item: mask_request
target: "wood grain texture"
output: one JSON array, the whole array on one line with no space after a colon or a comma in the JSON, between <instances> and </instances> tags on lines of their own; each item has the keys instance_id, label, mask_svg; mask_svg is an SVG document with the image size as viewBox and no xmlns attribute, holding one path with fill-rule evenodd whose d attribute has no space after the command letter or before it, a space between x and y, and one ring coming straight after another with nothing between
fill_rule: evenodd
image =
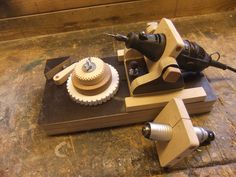
<instances>
[{"instance_id":1,"label":"wood grain texture","mask_svg":"<svg viewBox=\"0 0 236 177\"><path fill-rule=\"evenodd\" d=\"M59 177L70 176L133 176L137 177L152 176L190 176L194 177L203 176L224 176L228 177L235 176L236 162L236 122L235 118L236 112L236 78L235 73L209 68L205 72L219 98L210 113L196 116L192 116L193 125L212 129L216 134L216 139L210 146L204 147L195 152L172 169L161 169L158 160L154 143L143 138L141 134L141 125L105 129L68 135L48 137L37 123L44 89L45 79L43 73L46 59L70 55L80 59L89 56L110 56L115 55L117 49L123 49L123 45L103 35L104 32L121 32L125 34L130 31L139 31L145 29L146 23L127 24L86 30L67 33L14 41L2 42L0 46L0 139L0 176L7 177L32 176L55 176ZM221 54L220 61L236 67L236 12L230 12L200 16L177 18L173 22L183 38L198 42L210 53L218 50Z\"/></svg>"},{"instance_id":2,"label":"wood grain texture","mask_svg":"<svg viewBox=\"0 0 236 177\"><path fill-rule=\"evenodd\" d=\"M173 92L161 94L153 95L142 97L143 96L137 97L126 97L125 100L126 112L133 111L148 109L152 109L157 107L166 105L168 102L172 100L172 98L180 98L185 102L183 103L188 103L203 102L203 104L206 97L206 93L205 90L201 87L197 87L195 88L191 88L180 90Z\"/></svg>"},{"instance_id":3,"label":"wood grain texture","mask_svg":"<svg viewBox=\"0 0 236 177\"><path fill-rule=\"evenodd\" d=\"M179 171L158 175L155 177L166 177L164 176L173 177L190 177L188 176L196 177L200 177L198 176L205 177L231 177L235 176L236 172L236 163L232 163L224 165L220 165L205 167L194 169L181 170Z\"/></svg>"},{"instance_id":4,"label":"wood grain texture","mask_svg":"<svg viewBox=\"0 0 236 177\"><path fill-rule=\"evenodd\" d=\"M21 16L26 15L38 14L48 12L53 12L63 10L79 8L106 4L117 3L131 1L136 1L134 0L84 0L49 0L51 1L45 0L26 0L28 1L22 0L10 0L6 1L2 0L0 2L0 18L5 18Z\"/></svg>"},{"instance_id":5,"label":"wood grain texture","mask_svg":"<svg viewBox=\"0 0 236 177\"><path fill-rule=\"evenodd\" d=\"M233 9L236 7L236 1L232 0L209 0L194 2L196 1L185 2L174 0L139 0L137 1L133 1L109 4L105 4L96 6L84 7L47 13L37 14L24 16L13 18L6 18L0 19L0 41L9 40L28 37L41 35L71 31L94 27L98 27L110 25L113 25L130 22L134 22L148 20L157 20L166 17L174 17L216 12ZM14 13L5 8L4 6L2 11ZM67 1L57 1L62 4ZM50 1L44 1L49 4L53 2ZM32 2L24 1L24 3L30 3ZM48 7L55 7L52 5L48 5Z\"/></svg>"},{"instance_id":6,"label":"wood grain texture","mask_svg":"<svg viewBox=\"0 0 236 177\"><path fill-rule=\"evenodd\" d=\"M194 15L199 14L197 15L203 14L212 13L213 11L218 12L224 11L231 10L236 7L236 1L234 0L202 0L194 1L178 0L177 6L176 9L176 16L186 16L186 14L189 15Z\"/></svg>"},{"instance_id":7,"label":"wood grain texture","mask_svg":"<svg viewBox=\"0 0 236 177\"><path fill-rule=\"evenodd\" d=\"M68 10L60 12L48 13L15 18L8 19L0 19L0 32L2 36L0 40L12 39L26 37L63 32L82 29L92 27L100 27L106 25L121 23L125 23L129 22L133 20L137 21L141 21L147 19L147 17L151 17L153 19L157 19L163 16L170 17L174 15L174 11L175 5L171 0L164 1L160 0L141 0L143 1L131 2L127 2L119 4L112 4L76 9ZM156 8L162 7L157 12ZM145 7L146 10L144 10L140 7Z\"/></svg>"}]
</instances>

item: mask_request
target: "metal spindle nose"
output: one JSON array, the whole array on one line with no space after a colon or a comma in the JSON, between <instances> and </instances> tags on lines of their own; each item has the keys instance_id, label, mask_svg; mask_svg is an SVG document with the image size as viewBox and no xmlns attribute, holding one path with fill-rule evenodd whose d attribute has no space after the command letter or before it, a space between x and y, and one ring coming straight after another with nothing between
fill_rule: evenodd
<instances>
[{"instance_id":1,"label":"metal spindle nose","mask_svg":"<svg viewBox=\"0 0 236 177\"><path fill-rule=\"evenodd\" d=\"M211 131L208 132L208 137L210 141L216 140L215 139L215 132Z\"/></svg>"},{"instance_id":2,"label":"metal spindle nose","mask_svg":"<svg viewBox=\"0 0 236 177\"><path fill-rule=\"evenodd\" d=\"M149 122L147 123L146 123L142 129L142 133L144 137L150 139L158 141L169 141L172 137L172 129L169 125L163 124L153 123Z\"/></svg>"},{"instance_id":3,"label":"metal spindle nose","mask_svg":"<svg viewBox=\"0 0 236 177\"><path fill-rule=\"evenodd\" d=\"M146 124L142 127L142 133L145 138L149 138L151 133L151 128L149 124L148 123Z\"/></svg>"}]
</instances>

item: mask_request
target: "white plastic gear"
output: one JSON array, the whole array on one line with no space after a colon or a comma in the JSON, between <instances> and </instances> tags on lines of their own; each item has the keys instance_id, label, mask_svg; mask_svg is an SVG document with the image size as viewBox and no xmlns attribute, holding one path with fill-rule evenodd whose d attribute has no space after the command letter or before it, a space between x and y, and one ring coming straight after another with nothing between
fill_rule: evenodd
<instances>
[{"instance_id":1,"label":"white plastic gear","mask_svg":"<svg viewBox=\"0 0 236 177\"><path fill-rule=\"evenodd\" d=\"M103 75L105 71L105 63L99 58L95 57L88 57L79 61L76 65L74 69L74 73L78 80L83 81L91 81L96 79ZM87 72L83 71L82 66L83 68L83 66L89 58L90 58L91 62L95 64L96 68L92 71L91 72Z\"/></svg>"},{"instance_id":2,"label":"white plastic gear","mask_svg":"<svg viewBox=\"0 0 236 177\"><path fill-rule=\"evenodd\" d=\"M71 74L67 81L67 89L70 96L74 101L83 105L89 105L89 106L101 104L109 100L115 95L118 90L119 84L119 75L116 69L112 66L108 64L106 64L110 67L112 76L111 77L111 82L109 86L102 92L98 94L94 95L85 95L81 93L79 93L72 83L72 76Z\"/></svg>"}]
</instances>

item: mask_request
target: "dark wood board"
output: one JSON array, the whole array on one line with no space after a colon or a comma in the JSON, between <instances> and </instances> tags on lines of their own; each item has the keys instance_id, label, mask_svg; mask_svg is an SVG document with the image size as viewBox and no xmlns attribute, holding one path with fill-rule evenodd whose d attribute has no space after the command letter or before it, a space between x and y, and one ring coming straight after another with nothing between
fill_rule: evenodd
<instances>
[{"instance_id":1,"label":"dark wood board","mask_svg":"<svg viewBox=\"0 0 236 177\"><path fill-rule=\"evenodd\" d=\"M130 96L129 93L123 62L118 62L116 55L113 57L107 57L103 58L104 62L111 64L117 69L120 79L119 89L115 97L99 106L86 106L78 104L71 100L67 92L65 83L60 86L54 84L53 80L47 80L46 82L41 113L39 123L45 130L50 135L95 129L137 123L153 120L161 110L160 108L130 112L126 112L125 107L124 98ZM203 74L199 74L194 77L190 76L186 77L185 88L190 88L200 86L204 88L207 94L207 97L205 101L200 103L202 107L195 103L188 104L187 108L190 113L201 113L210 111L214 102L216 101L216 97L211 87ZM63 61L60 57L59 59L50 59L46 64L46 68L52 68L58 64L58 60Z\"/></svg>"}]
</instances>

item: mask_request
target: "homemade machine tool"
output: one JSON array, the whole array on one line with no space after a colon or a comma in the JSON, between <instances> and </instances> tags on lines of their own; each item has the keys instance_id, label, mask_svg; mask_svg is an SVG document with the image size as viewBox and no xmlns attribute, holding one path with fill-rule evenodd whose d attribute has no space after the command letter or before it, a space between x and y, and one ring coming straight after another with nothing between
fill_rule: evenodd
<instances>
[{"instance_id":1,"label":"homemade machine tool","mask_svg":"<svg viewBox=\"0 0 236 177\"><path fill-rule=\"evenodd\" d=\"M46 131L49 135L108 127L148 121L152 121L168 102L174 98L181 98L185 104L189 114L203 113L211 110L216 98L215 94L204 75L200 72L208 66L213 66L234 71L235 69L220 63L212 59L212 55L207 54L199 45L182 39L171 21L167 19L162 19L158 26L152 23L148 25L146 32L138 35L134 33L130 33L126 36L108 34L118 40L125 42L127 48L117 51L118 56L101 58L95 57L90 57L79 60L73 59L72 57L51 59L47 61L45 69L45 75L49 78L46 83L41 114L39 123ZM49 80L54 72L53 80ZM63 63L67 66L62 70L60 69L65 66L61 63Z\"/></svg>"},{"instance_id":2,"label":"homemade machine tool","mask_svg":"<svg viewBox=\"0 0 236 177\"><path fill-rule=\"evenodd\" d=\"M138 34L131 32L127 36L119 34L108 34L117 40L125 43L126 48L117 51L117 56L100 58L96 57L89 57L79 60L74 59L70 57L65 57L47 60L45 69L46 83L41 114L39 123L45 130L50 135L81 131L148 121L145 125L142 130L144 137L155 141L160 163L162 167L170 167L191 153L200 146L207 145L215 139L215 132L199 127L193 127L189 114L204 113L210 111L216 99L215 95L202 71L209 66L230 70L236 73L236 69L221 63L213 59L213 55L220 57L219 53L208 54L202 47L195 43L182 39L171 21L167 19L162 19L159 24L155 23L148 24L146 31Z\"/></svg>"}]
</instances>

